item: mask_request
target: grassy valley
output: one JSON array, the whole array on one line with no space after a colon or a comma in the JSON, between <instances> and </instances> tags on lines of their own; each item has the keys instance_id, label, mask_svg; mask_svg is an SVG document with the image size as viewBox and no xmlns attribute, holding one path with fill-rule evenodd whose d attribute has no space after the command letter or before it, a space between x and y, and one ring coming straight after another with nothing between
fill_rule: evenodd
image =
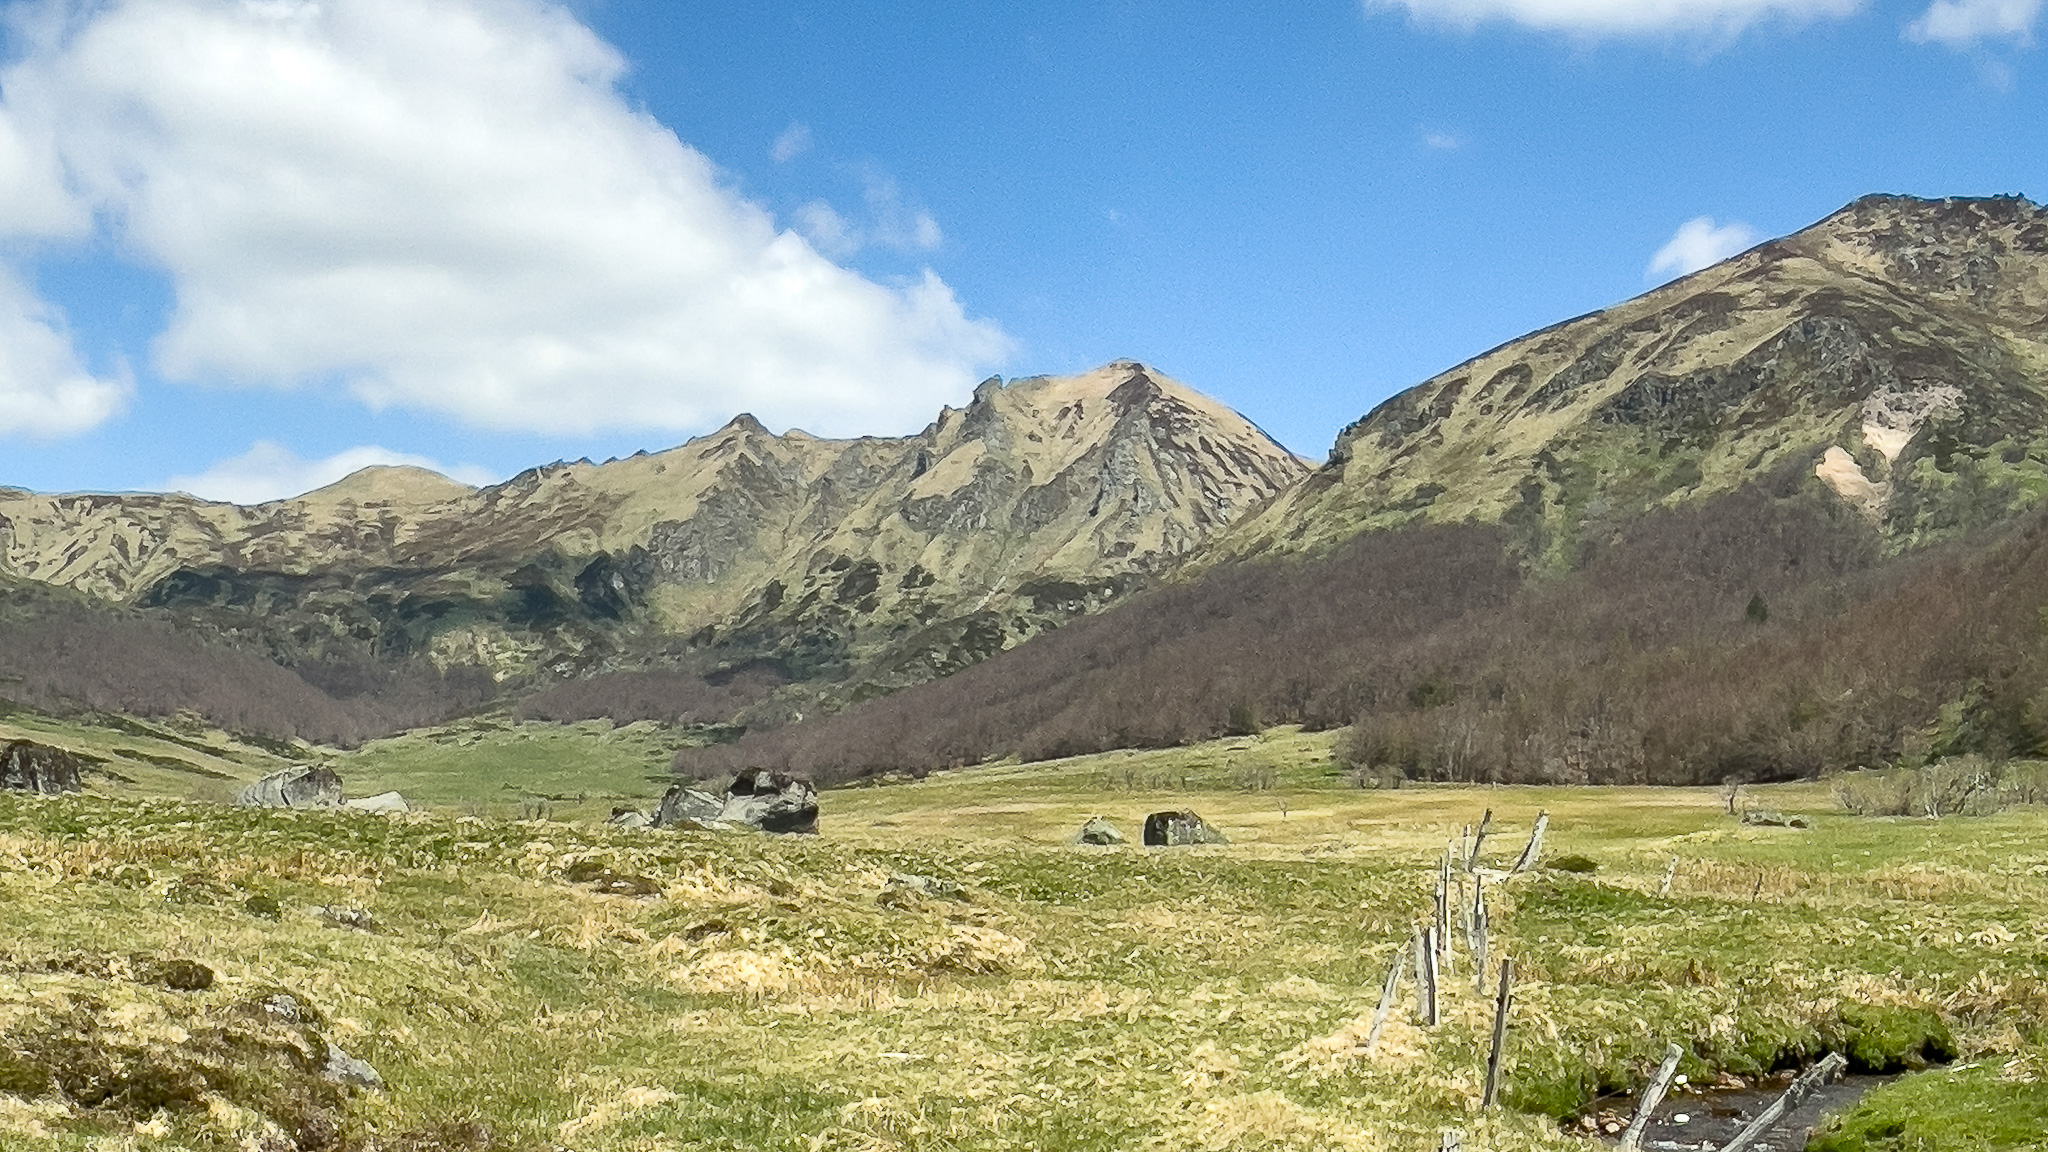
<instances>
[{"instance_id":1,"label":"grassy valley","mask_svg":"<svg viewBox=\"0 0 2048 1152\"><path fill-rule=\"evenodd\" d=\"M7 932L0 1126L9 1149L522 1149L1423 1148L1454 1127L1476 1148L1588 1148L1576 1117L1644 1078L1667 1040L1685 1044L1695 1084L1724 1072L1750 1080L1836 1047L1879 1069L1952 1052L1955 1062L1876 1093L1824 1138L1840 1149L2037 1148L2048 1101L2041 1020L2048 1007L2048 811L1938 821L1852 818L1816 783L1753 789L1749 802L1809 818L1811 829L1740 826L1714 789L1352 788L1332 756L1332 735L1281 731L1189 748L981 768L826 792L820 837L611 830L591 820L480 819L456 805L406 817L248 811L174 800L0 798L0 910ZM1549 812L1548 858L1584 857L1594 871L1545 870L1488 883L1494 951L1519 969L1502 1110L1477 1108L1491 999L1474 993L1462 954L1445 980L1444 1023L1420 1027L1408 989L1372 1050L1362 1044L1387 966L1429 904L1445 841L1493 810L1483 863L1505 868L1540 810ZM537 783L572 740L622 793L660 747L656 732L524 732L512 725L424 734L342 759L352 792L444 772L483 786L502 768ZM1232 838L1229 846L1166 850L1067 844L1082 819L1103 814L1132 837L1147 811L1195 809ZM386 1087L344 1092L304 1073L329 1046L371 1063ZM251 1014L282 990L308 1012L292 1031ZM175 959L203 964L216 978L202 990L162 975Z\"/></svg>"}]
</instances>

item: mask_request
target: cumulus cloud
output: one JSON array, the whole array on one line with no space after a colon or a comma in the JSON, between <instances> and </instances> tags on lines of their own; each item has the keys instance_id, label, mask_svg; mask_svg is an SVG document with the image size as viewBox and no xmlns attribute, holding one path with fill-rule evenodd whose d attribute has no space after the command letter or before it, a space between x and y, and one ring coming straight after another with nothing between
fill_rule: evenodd
<instances>
[{"instance_id":1,"label":"cumulus cloud","mask_svg":"<svg viewBox=\"0 0 2048 1152\"><path fill-rule=\"evenodd\" d=\"M83 368L59 316L14 277L0 272L0 433L23 433L44 438L73 434L97 425L122 410L131 391L128 377L100 378Z\"/></svg>"},{"instance_id":2,"label":"cumulus cloud","mask_svg":"<svg viewBox=\"0 0 2048 1152\"><path fill-rule=\"evenodd\" d=\"M1466 28L1493 21L1505 21L1540 30L1586 35L1647 34L1678 32L1732 33L1768 19L1801 20L1844 16L1859 9L1865 0L1364 0L1368 9L1401 8L1420 20Z\"/></svg>"},{"instance_id":3,"label":"cumulus cloud","mask_svg":"<svg viewBox=\"0 0 2048 1152\"><path fill-rule=\"evenodd\" d=\"M326 486L367 467L403 465L429 469L475 487L492 483L498 478L475 464L445 467L428 458L372 446L358 446L324 458L307 460L275 441L261 440L241 455L219 460L202 473L170 477L161 487L166 491L181 491L204 499L248 505L292 497Z\"/></svg>"},{"instance_id":4,"label":"cumulus cloud","mask_svg":"<svg viewBox=\"0 0 2048 1152\"><path fill-rule=\"evenodd\" d=\"M120 238L170 278L177 303L152 352L160 373L182 381L273 386L343 384L369 405L435 410L484 427L562 432L629 427L683 431L709 426L740 410L825 433L914 428L1007 353L1007 339L993 324L972 319L935 274L885 286L839 266L730 188L710 161L618 95L623 60L556 0L107 0L54 7L24 27L21 57L0 76L4 108L31 163L46 140L71 180L73 208L117 221Z\"/></svg>"},{"instance_id":5,"label":"cumulus cloud","mask_svg":"<svg viewBox=\"0 0 2048 1152\"><path fill-rule=\"evenodd\" d=\"M1968 47L1983 40L2010 39L2025 43L2031 42L2032 31L2044 6L2044 0L1937 0L1905 30L1908 38L1920 42L1938 42L1959 48Z\"/></svg>"},{"instance_id":6,"label":"cumulus cloud","mask_svg":"<svg viewBox=\"0 0 2048 1152\"><path fill-rule=\"evenodd\" d=\"M1668 242L1655 253L1645 273L1647 279L1658 280L1684 276L1716 264L1757 244L1764 237L1748 225L1736 221L1717 226L1712 217L1702 216L1683 223Z\"/></svg>"}]
</instances>

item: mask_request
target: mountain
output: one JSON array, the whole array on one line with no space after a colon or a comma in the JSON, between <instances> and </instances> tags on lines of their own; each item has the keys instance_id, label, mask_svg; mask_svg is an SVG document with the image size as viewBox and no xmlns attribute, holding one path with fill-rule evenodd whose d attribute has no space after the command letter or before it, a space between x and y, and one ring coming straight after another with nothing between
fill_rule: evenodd
<instances>
[{"instance_id":1,"label":"mountain","mask_svg":"<svg viewBox=\"0 0 2048 1152\"><path fill-rule=\"evenodd\" d=\"M1080 376L987 382L915 437L826 440L795 431L773 436L749 415L672 450L605 462L556 463L479 490L415 468L371 468L298 498L245 507L176 495L45 494L0 489L0 570L160 616L298 669L357 670L412 665L513 683L655 669L762 671L771 680L830 682L869 693L945 674L1129 593L1305 473L1307 466L1239 415L1139 364L1124 360Z\"/></svg>"},{"instance_id":2,"label":"mountain","mask_svg":"<svg viewBox=\"0 0 2048 1152\"><path fill-rule=\"evenodd\" d=\"M1230 533L1217 554L1237 557L1320 548L1363 531L1414 522L1505 523L1543 561L1568 568L1578 549L1649 511L1729 492L1790 462L1817 475L1902 549L2005 520L2048 490L2048 211L2017 198L1927 200L1872 195L1818 223L1603 312L1570 320L1504 345L1393 397L1341 433L1325 467Z\"/></svg>"},{"instance_id":3,"label":"mountain","mask_svg":"<svg viewBox=\"0 0 2048 1152\"><path fill-rule=\"evenodd\" d=\"M1962 751L2048 753L2048 511L2048 211L2019 198L1925 200L1883 195L1860 200L1809 228L1602 312L1561 323L1495 349L1393 397L1344 430L1326 464L1229 529L1167 581L1123 604L952 677L829 717L678 758L679 770L710 774L744 761L826 777L1194 741L1275 722L1353 728L1345 756L1363 775L1534 781L1694 782L1785 777Z\"/></svg>"}]
</instances>

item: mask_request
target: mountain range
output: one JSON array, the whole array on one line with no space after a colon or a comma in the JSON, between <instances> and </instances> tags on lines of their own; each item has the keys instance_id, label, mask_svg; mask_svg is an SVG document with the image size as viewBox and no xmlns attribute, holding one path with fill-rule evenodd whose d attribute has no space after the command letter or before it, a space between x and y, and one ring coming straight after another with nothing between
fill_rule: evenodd
<instances>
[{"instance_id":1,"label":"mountain range","mask_svg":"<svg viewBox=\"0 0 2048 1152\"><path fill-rule=\"evenodd\" d=\"M1243 417L1133 361L1072 377L989 381L914 437L835 440L769 432L748 416L672 450L605 462L556 463L479 490L418 469L371 469L295 499L244 508L182 496L0 492L0 575L13 597L0 652L46 652L49 619L91 619L114 666L129 643L291 696L306 688L355 719L299 722L308 702L243 722L293 735L348 739L441 712L513 704L535 715L742 722L741 741L684 757L683 769L708 773L760 761L825 777L1195 739L1272 722L1355 727L1348 754L1360 771L1523 779L1686 779L1803 774L1941 743L2048 743L2048 671L2037 686L2032 640L1972 627L1942 596L1977 587L1979 615L2031 623L2031 549L2048 474L2048 211L2019 198L1927 200L1873 195L1803 230L1611 308L1521 337L1394 396L1345 429L1320 468L1292 455ZM58 658L1 665L41 707L116 698L146 710L193 706L172 685L77 679Z\"/></svg>"}]
</instances>

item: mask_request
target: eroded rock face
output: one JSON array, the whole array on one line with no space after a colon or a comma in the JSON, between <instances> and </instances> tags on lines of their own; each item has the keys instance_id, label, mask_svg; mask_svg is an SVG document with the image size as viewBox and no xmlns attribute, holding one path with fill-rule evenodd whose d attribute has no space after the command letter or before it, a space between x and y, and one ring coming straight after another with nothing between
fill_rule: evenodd
<instances>
[{"instance_id":1,"label":"eroded rock face","mask_svg":"<svg viewBox=\"0 0 2048 1152\"><path fill-rule=\"evenodd\" d=\"M742 824L765 832L816 834L819 805L815 788L809 781L764 769L750 769L739 774L728 788L719 818L727 823Z\"/></svg>"},{"instance_id":2,"label":"eroded rock face","mask_svg":"<svg viewBox=\"0 0 2048 1152\"><path fill-rule=\"evenodd\" d=\"M237 806L294 809L329 809L343 806L342 781L338 774L326 767L298 766L267 775L244 788L237 798Z\"/></svg>"},{"instance_id":3,"label":"eroded rock face","mask_svg":"<svg viewBox=\"0 0 2048 1152\"><path fill-rule=\"evenodd\" d=\"M1148 846L1180 846L1202 844L1225 844L1229 842L1221 832L1208 825L1199 815L1191 811L1167 811L1148 814L1143 829L1143 843Z\"/></svg>"},{"instance_id":4,"label":"eroded rock face","mask_svg":"<svg viewBox=\"0 0 2048 1152\"><path fill-rule=\"evenodd\" d=\"M28 741L14 741L0 748L0 788L49 795L80 791L80 766L78 757L68 751Z\"/></svg>"}]
</instances>

